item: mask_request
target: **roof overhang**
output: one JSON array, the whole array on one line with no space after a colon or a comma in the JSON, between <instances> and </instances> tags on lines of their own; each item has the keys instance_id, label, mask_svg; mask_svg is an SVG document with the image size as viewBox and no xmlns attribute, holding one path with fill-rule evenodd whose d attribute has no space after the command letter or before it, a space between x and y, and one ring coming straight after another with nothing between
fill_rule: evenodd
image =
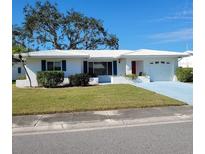
<instances>
[{"instance_id":1,"label":"roof overhang","mask_svg":"<svg viewBox=\"0 0 205 154\"><path fill-rule=\"evenodd\" d=\"M122 55L121 58L178 58L191 56L188 54L185 55L185 54L181 55Z\"/></svg>"},{"instance_id":2,"label":"roof overhang","mask_svg":"<svg viewBox=\"0 0 205 154\"><path fill-rule=\"evenodd\" d=\"M181 53L180 52L160 51L154 50L142 49L140 50L87 50L63 50L37 51L25 53L23 53L20 55L24 58L79 58L96 59L108 59L106 60L125 58L157 58L161 57L166 58L177 58L186 57L190 56L190 54L185 52ZM18 57L17 55L19 54L16 54L17 58Z\"/></svg>"}]
</instances>

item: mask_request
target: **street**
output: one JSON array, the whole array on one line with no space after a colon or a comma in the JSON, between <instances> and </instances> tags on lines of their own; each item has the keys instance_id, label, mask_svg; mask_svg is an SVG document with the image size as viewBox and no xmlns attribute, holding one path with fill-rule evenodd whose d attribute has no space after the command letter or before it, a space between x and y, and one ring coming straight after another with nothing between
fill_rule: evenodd
<instances>
[{"instance_id":1,"label":"street","mask_svg":"<svg viewBox=\"0 0 205 154\"><path fill-rule=\"evenodd\" d=\"M68 131L58 131L38 133L23 134L17 135L13 134L13 154L45 154L49 153L56 154L67 154L69 153L74 154L83 153L87 154L96 153L110 153L115 154L123 153L134 154L138 153L143 154L150 154L148 153L157 154L173 154L177 153L184 154L188 154L193 153L193 127L192 129L193 121L183 121L175 123L158 123L154 124L138 125L130 127L118 127L88 130L74 131L70 132Z\"/></svg>"}]
</instances>

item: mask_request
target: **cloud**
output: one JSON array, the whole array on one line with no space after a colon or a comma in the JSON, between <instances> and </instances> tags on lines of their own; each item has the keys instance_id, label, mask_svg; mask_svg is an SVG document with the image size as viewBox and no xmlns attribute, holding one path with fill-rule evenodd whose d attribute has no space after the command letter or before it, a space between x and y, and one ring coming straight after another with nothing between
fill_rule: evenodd
<instances>
[{"instance_id":1,"label":"cloud","mask_svg":"<svg viewBox=\"0 0 205 154\"><path fill-rule=\"evenodd\" d=\"M162 21L166 21L181 20L192 21L193 19L193 11L191 10L182 10L184 11L177 12L174 14L167 16L152 20L153 21L160 21L158 22Z\"/></svg>"},{"instance_id":2,"label":"cloud","mask_svg":"<svg viewBox=\"0 0 205 154\"><path fill-rule=\"evenodd\" d=\"M149 36L148 37L149 41L150 40L155 44L167 43L172 42L179 42L191 40L193 39L193 29L191 28L183 28L185 29L180 29L175 31L160 33L153 34Z\"/></svg>"}]
</instances>

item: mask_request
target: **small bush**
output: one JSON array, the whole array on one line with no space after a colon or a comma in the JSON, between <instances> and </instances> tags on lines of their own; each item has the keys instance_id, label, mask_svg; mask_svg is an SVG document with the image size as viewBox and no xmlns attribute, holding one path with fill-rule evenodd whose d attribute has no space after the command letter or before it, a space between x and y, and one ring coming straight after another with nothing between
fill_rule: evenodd
<instances>
[{"instance_id":1,"label":"small bush","mask_svg":"<svg viewBox=\"0 0 205 154\"><path fill-rule=\"evenodd\" d=\"M81 73L83 74L79 74L71 75L69 78L71 87L72 86L87 86L89 82L90 75L86 74Z\"/></svg>"},{"instance_id":2,"label":"small bush","mask_svg":"<svg viewBox=\"0 0 205 154\"><path fill-rule=\"evenodd\" d=\"M129 74L124 76L127 77L133 80L137 79L137 75L135 74Z\"/></svg>"},{"instance_id":3,"label":"small bush","mask_svg":"<svg viewBox=\"0 0 205 154\"><path fill-rule=\"evenodd\" d=\"M25 80L26 79L26 75L22 75L18 77L18 80Z\"/></svg>"},{"instance_id":4,"label":"small bush","mask_svg":"<svg viewBox=\"0 0 205 154\"><path fill-rule=\"evenodd\" d=\"M147 76L147 74L143 72L141 72L140 71L139 76Z\"/></svg>"},{"instance_id":5,"label":"small bush","mask_svg":"<svg viewBox=\"0 0 205 154\"><path fill-rule=\"evenodd\" d=\"M193 68L184 68L180 67L176 69L176 75L178 80L182 82L193 82Z\"/></svg>"},{"instance_id":6,"label":"small bush","mask_svg":"<svg viewBox=\"0 0 205 154\"><path fill-rule=\"evenodd\" d=\"M37 80L39 85L45 87L49 88L49 87L51 88L56 87L61 83L64 81L64 72L62 71L40 71L42 72L37 72Z\"/></svg>"}]
</instances>

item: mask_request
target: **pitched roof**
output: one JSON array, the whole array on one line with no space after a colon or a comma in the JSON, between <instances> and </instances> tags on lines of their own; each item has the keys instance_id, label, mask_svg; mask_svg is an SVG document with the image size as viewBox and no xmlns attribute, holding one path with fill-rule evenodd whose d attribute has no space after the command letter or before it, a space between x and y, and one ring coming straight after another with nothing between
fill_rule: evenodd
<instances>
[{"instance_id":1,"label":"pitched roof","mask_svg":"<svg viewBox=\"0 0 205 154\"><path fill-rule=\"evenodd\" d=\"M45 58L80 58L78 57L87 58L120 58L139 57L156 57L160 56L169 57L182 57L189 56L189 53L176 52L166 51L153 50L147 49L141 49L139 50L55 50L37 51L31 52L22 54L23 57L32 57L36 58L40 57Z\"/></svg>"}]
</instances>

